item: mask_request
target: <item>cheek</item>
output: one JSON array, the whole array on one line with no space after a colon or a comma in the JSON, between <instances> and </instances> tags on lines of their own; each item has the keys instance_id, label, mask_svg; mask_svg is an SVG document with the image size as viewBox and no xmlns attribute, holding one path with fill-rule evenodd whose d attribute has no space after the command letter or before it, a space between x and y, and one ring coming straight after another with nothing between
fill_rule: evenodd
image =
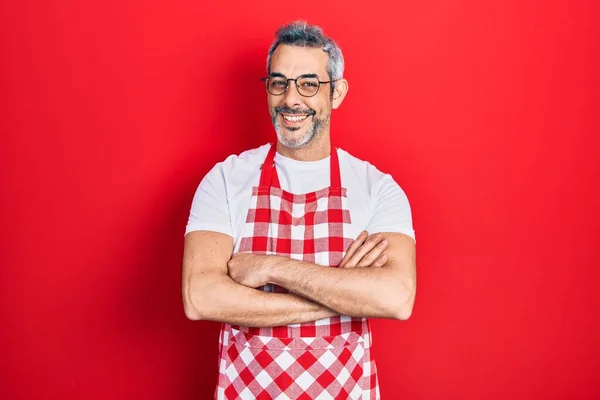
<instances>
[{"instance_id":1,"label":"cheek","mask_svg":"<svg viewBox=\"0 0 600 400\"><path fill-rule=\"evenodd\" d=\"M309 107L313 109L317 114L317 115L321 116L329 112L330 108L328 104L324 102L318 102L320 103L308 105L310 106Z\"/></svg>"},{"instance_id":2,"label":"cheek","mask_svg":"<svg viewBox=\"0 0 600 400\"><path fill-rule=\"evenodd\" d=\"M272 108L279 105L279 100L278 98L274 96L268 95L267 98L268 107L271 108Z\"/></svg>"},{"instance_id":3,"label":"cheek","mask_svg":"<svg viewBox=\"0 0 600 400\"><path fill-rule=\"evenodd\" d=\"M323 91L323 93L318 93L319 98L317 102L316 100L314 106L315 107L311 106L317 113L321 115L326 114L330 112L332 108L332 105L329 96L329 91Z\"/></svg>"}]
</instances>

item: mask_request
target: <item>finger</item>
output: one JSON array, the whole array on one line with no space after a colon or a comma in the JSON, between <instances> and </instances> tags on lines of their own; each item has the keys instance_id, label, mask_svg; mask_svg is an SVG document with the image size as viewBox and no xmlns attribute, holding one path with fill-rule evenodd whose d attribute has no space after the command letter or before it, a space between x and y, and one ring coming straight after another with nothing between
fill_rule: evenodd
<instances>
[{"instance_id":1,"label":"finger","mask_svg":"<svg viewBox=\"0 0 600 400\"><path fill-rule=\"evenodd\" d=\"M383 267L387 261L388 261L389 257L387 254L383 254L370 266L373 267Z\"/></svg>"},{"instance_id":2,"label":"finger","mask_svg":"<svg viewBox=\"0 0 600 400\"><path fill-rule=\"evenodd\" d=\"M360 267L368 267L372 265L383 253L389 246L389 242L385 239L383 239L370 251L360 260L357 266Z\"/></svg>"},{"instance_id":3,"label":"finger","mask_svg":"<svg viewBox=\"0 0 600 400\"><path fill-rule=\"evenodd\" d=\"M348 262L356 252L365 242L369 236L369 232L365 231L362 231L348 249L340 265L343 268L348 268Z\"/></svg>"},{"instance_id":4,"label":"finger","mask_svg":"<svg viewBox=\"0 0 600 400\"><path fill-rule=\"evenodd\" d=\"M362 246L354 253L348 262L347 265L354 267L358 265L361 259L373 249L384 237L379 233L373 235L369 236Z\"/></svg>"},{"instance_id":5,"label":"finger","mask_svg":"<svg viewBox=\"0 0 600 400\"><path fill-rule=\"evenodd\" d=\"M346 267L346 264L350 258L351 258L358 248L360 248L368 236L368 232L366 231L362 231L360 235L358 237L349 247L344 257L341 262L340 261L339 267Z\"/></svg>"}]
</instances>

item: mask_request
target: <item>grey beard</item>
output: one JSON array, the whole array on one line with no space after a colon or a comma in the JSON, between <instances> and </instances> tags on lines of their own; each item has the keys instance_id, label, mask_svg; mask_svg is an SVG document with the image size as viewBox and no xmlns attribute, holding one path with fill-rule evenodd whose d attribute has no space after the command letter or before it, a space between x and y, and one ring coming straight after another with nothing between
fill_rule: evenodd
<instances>
[{"instance_id":1,"label":"grey beard","mask_svg":"<svg viewBox=\"0 0 600 400\"><path fill-rule=\"evenodd\" d=\"M285 128L281 126L277 118L278 112L272 112L271 115L272 122L276 132L279 141L285 146L292 149L299 149L307 145L322 132L323 127L327 126L330 118L329 114L325 119L320 119L313 115L312 116L313 120L311 125L305 135L296 139L289 139L284 136L283 130L294 131L298 130L300 128Z\"/></svg>"}]
</instances>

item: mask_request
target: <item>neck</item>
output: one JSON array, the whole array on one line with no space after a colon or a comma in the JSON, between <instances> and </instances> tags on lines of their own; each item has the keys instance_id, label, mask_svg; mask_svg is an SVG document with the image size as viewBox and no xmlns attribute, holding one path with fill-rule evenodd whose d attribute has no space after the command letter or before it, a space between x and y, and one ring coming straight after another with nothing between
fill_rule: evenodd
<instances>
[{"instance_id":1,"label":"neck","mask_svg":"<svg viewBox=\"0 0 600 400\"><path fill-rule=\"evenodd\" d=\"M281 142L277 141L277 152L281 155L299 161L316 161L324 159L330 155L331 148L331 144L329 135L317 135L312 141L302 148L295 149L285 146Z\"/></svg>"}]
</instances>

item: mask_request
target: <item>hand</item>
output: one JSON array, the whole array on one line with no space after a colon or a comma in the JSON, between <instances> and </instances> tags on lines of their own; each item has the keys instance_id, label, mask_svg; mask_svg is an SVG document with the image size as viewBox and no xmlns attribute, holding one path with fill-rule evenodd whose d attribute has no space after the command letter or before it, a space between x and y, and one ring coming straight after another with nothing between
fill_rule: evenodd
<instances>
[{"instance_id":1,"label":"hand","mask_svg":"<svg viewBox=\"0 0 600 400\"><path fill-rule=\"evenodd\" d=\"M388 260L388 255L383 252L387 249L389 244L387 240L386 241L381 233L377 233L369 236L367 231L363 231L355 241L350 246L339 266L341 268L368 267L382 267Z\"/></svg>"},{"instance_id":2,"label":"hand","mask_svg":"<svg viewBox=\"0 0 600 400\"><path fill-rule=\"evenodd\" d=\"M253 288L257 288L268 283L267 279L267 270L273 260L274 256L268 256L249 253L236 253L228 262L228 275L236 282L245 286Z\"/></svg>"}]
</instances>

